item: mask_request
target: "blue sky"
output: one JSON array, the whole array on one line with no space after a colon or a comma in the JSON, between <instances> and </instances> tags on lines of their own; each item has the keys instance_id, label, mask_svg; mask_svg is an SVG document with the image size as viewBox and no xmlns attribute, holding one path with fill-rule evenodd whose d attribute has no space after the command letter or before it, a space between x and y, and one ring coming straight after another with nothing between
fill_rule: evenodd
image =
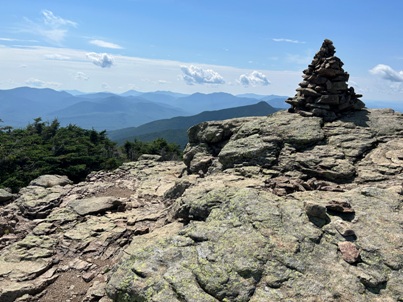
<instances>
[{"instance_id":1,"label":"blue sky","mask_svg":"<svg viewBox=\"0 0 403 302\"><path fill-rule=\"evenodd\" d=\"M309 63L325 38L332 39L336 48L336 54L345 63L344 69L351 74L349 84L364 95L363 99L403 101L403 44L401 18L403 10L403 1L350 0L326 1L277 0L250 0L246 1L230 0L125 0L105 1L20 0L8 1L0 0L0 89L8 89L20 86L45 87L61 90L75 89L86 92L103 91L122 92L132 89L143 91L169 90L183 93L224 91L235 94L245 93L293 95L301 79L302 71Z\"/></svg>"}]
</instances>

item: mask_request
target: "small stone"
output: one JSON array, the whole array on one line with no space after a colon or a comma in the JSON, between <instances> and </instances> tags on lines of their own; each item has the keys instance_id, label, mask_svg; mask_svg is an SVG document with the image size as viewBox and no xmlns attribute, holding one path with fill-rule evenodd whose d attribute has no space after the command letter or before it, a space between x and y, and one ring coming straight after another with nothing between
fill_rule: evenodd
<instances>
[{"instance_id":1,"label":"small stone","mask_svg":"<svg viewBox=\"0 0 403 302\"><path fill-rule=\"evenodd\" d=\"M349 201L332 200L326 206L327 210L329 210L341 213L355 213L355 211L352 207Z\"/></svg>"},{"instance_id":2,"label":"small stone","mask_svg":"<svg viewBox=\"0 0 403 302\"><path fill-rule=\"evenodd\" d=\"M82 270L86 271L91 265L91 263L89 263L83 260L79 259L75 259L69 262L69 266L74 269L82 271L80 270Z\"/></svg>"},{"instance_id":3,"label":"small stone","mask_svg":"<svg viewBox=\"0 0 403 302\"><path fill-rule=\"evenodd\" d=\"M338 248L340 251L342 255L343 260L350 264L354 264L358 262L360 259L360 252L359 250L354 243L347 241L343 241L345 242L339 242L338 244Z\"/></svg>"},{"instance_id":4,"label":"small stone","mask_svg":"<svg viewBox=\"0 0 403 302\"><path fill-rule=\"evenodd\" d=\"M341 220L337 220L334 222L336 230L340 233L338 234L342 235L344 237L355 236L355 234L354 230L352 230L349 223L345 221Z\"/></svg>"},{"instance_id":5,"label":"small stone","mask_svg":"<svg viewBox=\"0 0 403 302\"><path fill-rule=\"evenodd\" d=\"M325 207L321 205L312 203L306 203L304 207L306 214L311 217L315 217L323 219L325 219L329 216L327 216L327 212Z\"/></svg>"},{"instance_id":6,"label":"small stone","mask_svg":"<svg viewBox=\"0 0 403 302\"><path fill-rule=\"evenodd\" d=\"M89 271L91 272L87 272L82 275L82 277L85 282L89 282L95 278L96 274L96 272L94 271Z\"/></svg>"}]
</instances>

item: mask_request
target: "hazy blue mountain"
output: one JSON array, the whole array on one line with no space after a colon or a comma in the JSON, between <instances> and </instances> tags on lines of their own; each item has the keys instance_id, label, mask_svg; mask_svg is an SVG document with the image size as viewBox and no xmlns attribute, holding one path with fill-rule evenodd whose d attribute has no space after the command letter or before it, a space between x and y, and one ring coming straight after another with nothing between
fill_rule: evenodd
<instances>
[{"instance_id":1,"label":"hazy blue mountain","mask_svg":"<svg viewBox=\"0 0 403 302\"><path fill-rule=\"evenodd\" d=\"M162 94L170 96L177 98L189 96L189 94L177 93L178 92L164 91L157 91L154 93Z\"/></svg>"},{"instance_id":2,"label":"hazy blue mountain","mask_svg":"<svg viewBox=\"0 0 403 302\"><path fill-rule=\"evenodd\" d=\"M266 95L262 95L251 93L246 93L242 94L238 94L236 95L237 97L252 98L259 100L263 99L263 98L268 96Z\"/></svg>"},{"instance_id":3,"label":"hazy blue mountain","mask_svg":"<svg viewBox=\"0 0 403 302\"><path fill-rule=\"evenodd\" d=\"M125 97L128 96L139 96L143 94L145 92L141 92L134 90L131 90L127 91L123 93L122 93L119 95Z\"/></svg>"},{"instance_id":4,"label":"hazy blue mountain","mask_svg":"<svg viewBox=\"0 0 403 302\"><path fill-rule=\"evenodd\" d=\"M109 97L115 96L116 94L108 92L99 92L95 93L88 93L80 95L78 96L82 98L95 99L101 99Z\"/></svg>"},{"instance_id":5,"label":"hazy blue mountain","mask_svg":"<svg viewBox=\"0 0 403 302\"><path fill-rule=\"evenodd\" d=\"M133 127L111 131L107 131L109 138L121 144L127 140L131 141L137 139L148 141L161 137L171 142L177 143L183 147L187 140L187 129L196 124L206 121L221 120L238 117L253 116L263 116L278 111L265 102L261 102L250 105L224 109L213 111L207 111L191 116L186 117L182 116L173 118L154 121L137 127Z\"/></svg>"},{"instance_id":6,"label":"hazy blue mountain","mask_svg":"<svg viewBox=\"0 0 403 302\"><path fill-rule=\"evenodd\" d=\"M256 103L256 99L251 98L247 98L237 97L231 94L219 92L217 93L206 94L198 93L192 94L192 95L176 99L175 106L183 109L194 114L209 110L218 110L222 109L242 106L251 105Z\"/></svg>"},{"instance_id":7,"label":"hazy blue mountain","mask_svg":"<svg viewBox=\"0 0 403 302\"><path fill-rule=\"evenodd\" d=\"M63 90L63 91L68 93L74 96L77 96L87 94L78 90Z\"/></svg>"},{"instance_id":8,"label":"hazy blue mountain","mask_svg":"<svg viewBox=\"0 0 403 302\"><path fill-rule=\"evenodd\" d=\"M368 100L363 100L366 105L367 108L379 109L382 108L391 108L396 111L401 112L403 113L403 100L401 101L386 101Z\"/></svg>"},{"instance_id":9,"label":"hazy blue mountain","mask_svg":"<svg viewBox=\"0 0 403 302\"><path fill-rule=\"evenodd\" d=\"M0 90L0 117L4 122L4 124L16 127L23 127L32 122L34 118L43 117L45 112L56 110L73 104L77 101L73 95L63 91L57 91L50 89L38 89L26 87L20 87L15 89L5 90Z\"/></svg>"},{"instance_id":10,"label":"hazy blue mountain","mask_svg":"<svg viewBox=\"0 0 403 302\"><path fill-rule=\"evenodd\" d=\"M97 130L102 130L106 129L111 130L131 126L137 126L155 120L181 115L188 114L181 109L165 104L155 103L140 97L124 97L113 95L99 99L91 99L83 101L57 111L52 112L47 115L50 117L57 117L62 125L72 123L84 128L93 128Z\"/></svg>"},{"instance_id":11,"label":"hazy blue mountain","mask_svg":"<svg viewBox=\"0 0 403 302\"><path fill-rule=\"evenodd\" d=\"M260 100L265 101L275 108L285 109L290 107L290 105L284 102L289 97L285 96L275 95L260 95L251 93L247 93L245 94L240 94L236 96L240 97L253 98Z\"/></svg>"},{"instance_id":12,"label":"hazy blue mountain","mask_svg":"<svg viewBox=\"0 0 403 302\"><path fill-rule=\"evenodd\" d=\"M169 104L174 106L177 99L175 96L158 92L151 92L147 93L144 93L140 95L140 97L148 100L153 102L160 103Z\"/></svg>"},{"instance_id":13,"label":"hazy blue mountain","mask_svg":"<svg viewBox=\"0 0 403 302\"><path fill-rule=\"evenodd\" d=\"M290 105L284 102L289 97L285 96L281 96L272 95L262 98L261 100L268 102L270 105L276 108L285 109L290 107Z\"/></svg>"}]
</instances>

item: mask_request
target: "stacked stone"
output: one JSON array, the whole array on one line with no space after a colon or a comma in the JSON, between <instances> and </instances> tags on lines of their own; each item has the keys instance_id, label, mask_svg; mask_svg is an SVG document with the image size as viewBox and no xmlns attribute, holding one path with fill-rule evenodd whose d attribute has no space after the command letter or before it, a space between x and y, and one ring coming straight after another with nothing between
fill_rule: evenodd
<instances>
[{"instance_id":1,"label":"stacked stone","mask_svg":"<svg viewBox=\"0 0 403 302\"><path fill-rule=\"evenodd\" d=\"M307 69L303 71L303 80L299 85L300 87L296 89L297 92L295 96L285 101L292 106L288 112L295 112L305 116L314 116L323 117L325 121L332 121L340 117L340 114L347 111L360 110L366 106L359 98L363 96L355 93L353 87L348 87L347 82L349 78L349 74L342 69L343 63L339 58L335 56L335 48L332 41L325 39L320 49L316 54Z\"/></svg>"}]
</instances>

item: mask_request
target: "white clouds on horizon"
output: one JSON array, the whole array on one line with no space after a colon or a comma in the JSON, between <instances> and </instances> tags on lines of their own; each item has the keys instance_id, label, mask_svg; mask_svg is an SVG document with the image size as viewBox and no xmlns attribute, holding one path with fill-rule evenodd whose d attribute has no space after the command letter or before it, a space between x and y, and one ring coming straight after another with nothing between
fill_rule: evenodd
<instances>
[{"instance_id":1,"label":"white clouds on horizon","mask_svg":"<svg viewBox=\"0 0 403 302\"><path fill-rule=\"evenodd\" d=\"M271 83L270 82L264 74L258 71L253 71L253 72L246 74L242 74L239 78L239 83L246 87L253 86L251 87L262 86L267 86Z\"/></svg>"},{"instance_id":2,"label":"white clouds on horizon","mask_svg":"<svg viewBox=\"0 0 403 302\"><path fill-rule=\"evenodd\" d=\"M57 88L61 86L61 84L56 82L43 81L39 79L35 78L30 78L24 82L28 86L38 88L48 88L50 87Z\"/></svg>"},{"instance_id":3,"label":"white clouds on horizon","mask_svg":"<svg viewBox=\"0 0 403 302\"><path fill-rule=\"evenodd\" d=\"M29 78L48 80L60 83L63 89L77 90L89 92L99 91L103 82L109 83L111 92L121 93L130 88L130 84L135 83L136 90L145 91L154 91L162 89L185 93L210 93L220 91L235 94L240 94L253 89L253 93L266 94L293 95L301 75L301 71L260 70L263 74L270 75L271 86L246 87L237 82L241 74L248 74L253 70L221 65L202 65L196 62L190 63L173 60L150 59L130 56L113 55L114 66L112 70L101 69L98 64L88 64L93 61L87 56L88 52L81 50L56 47L34 46L28 47L22 46L20 47L0 47L0 61L3 71L0 75L0 89L9 89L26 85L25 81ZM218 75L216 82L210 78L209 84L200 85L190 84L184 81L180 66L186 66L188 70L190 65L200 66L202 70L211 70ZM46 59L46 56L55 54L71 58L67 60L54 60ZM82 72L89 77L88 81L75 79L76 72ZM15 67L22 64L29 67L23 70ZM222 83L217 86L211 83Z\"/></svg>"},{"instance_id":4,"label":"white clouds on horizon","mask_svg":"<svg viewBox=\"0 0 403 302\"><path fill-rule=\"evenodd\" d=\"M92 40L88 42L99 47L105 48L116 49L123 49L123 47L117 44L101 40Z\"/></svg>"},{"instance_id":5,"label":"white clouds on horizon","mask_svg":"<svg viewBox=\"0 0 403 302\"><path fill-rule=\"evenodd\" d=\"M298 44L304 44L307 42L302 41L289 39L283 38L273 38L272 40L275 42L284 42Z\"/></svg>"},{"instance_id":6,"label":"white clouds on horizon","mask_svg":"<svg viewBox=\"0 0 403 302\"><path fill-rule=\"evenodd\" d=\"M378 64L373 68L368 71L372 74L380 77L384 79L389 80L393 82L403 82L403 71L397 71L390 67L390 66L383 64Z\"/></svg>"},{"instance_id":7,"label":"white clouds on horizon","mask_svg":"<svg viewBox=\"0 0 403 302\"><path fill-rule=\"evenodd\" d=\"M225 82L224 78L218 73L215 71L211 69L204 69L200 67L192 65L188 66L184 65L181 65L180 67L183 73L182 78L188 85L201 84L224 84Z\"/></svg>"},{"instance_id":8,"label":"white clouds on horizon","mask_svg":"<svg viewBox=\"0 0 403 302\"><path fill-rule=\"evenodd\" d=\"M110 68L114 64L114 60L112 56L106 53L98 53L92 52L86 54L87 58L91 60L93 64L94 64L103 68Z\"/></svg>"}]
</instances>

